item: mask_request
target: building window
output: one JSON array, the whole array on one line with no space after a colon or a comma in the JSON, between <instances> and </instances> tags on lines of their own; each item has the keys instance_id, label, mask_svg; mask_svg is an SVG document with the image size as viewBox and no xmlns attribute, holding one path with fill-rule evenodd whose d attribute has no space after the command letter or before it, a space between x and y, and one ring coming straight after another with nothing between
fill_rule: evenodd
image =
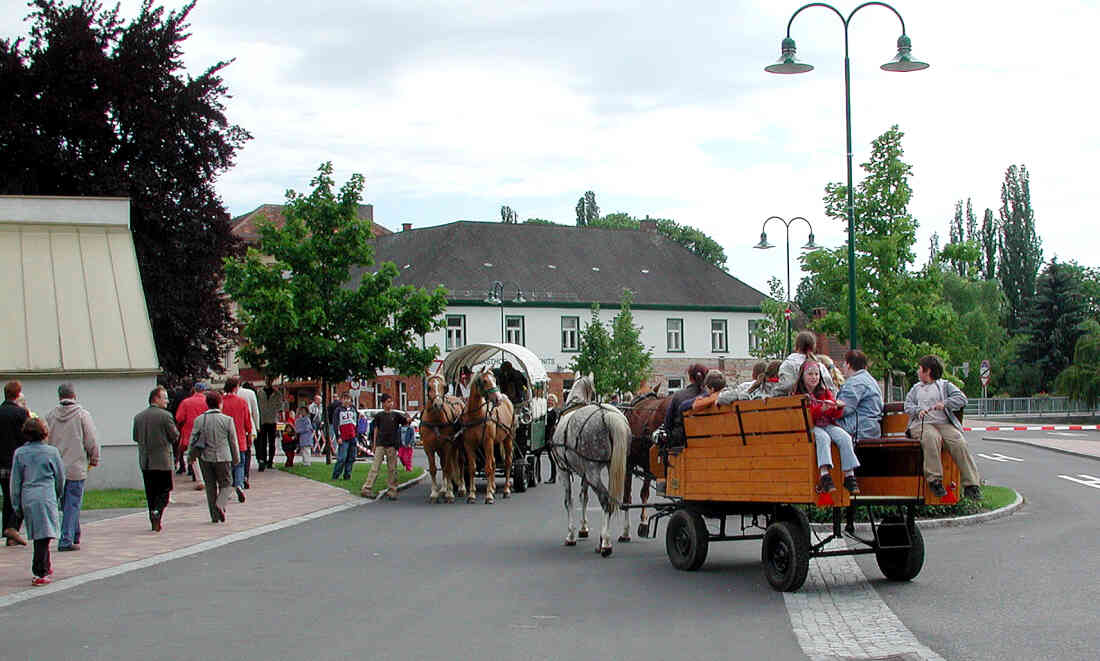
<instances>
[{"instance_id":1,"label":"building window","mask_svg":"<svg viewBox=\"0 0 1100 661\"><path fill-rule=\"evenodd\" d=\"M748 320L748 343L750 352L761 349L762 344L762 338L759 333L760 327L763 321L754 319L752 320Z\"/></svg>"},{"instance_id":2,"label":"building window","mask_svg":"<svg viewBox=\"0 0 1100 661\"><path fill-rule=\"evenodd\" d=\"M506 316L505 321L505 342L521 345L525 345L524 320L524 316Z\"/></svg>"},{"instance_id":3,"label":"building window","mask_svg":"<svg viewBox=\"0 0 1100 661\"><path fill-rule=\"evenodd\" d=\"M727 352L727 321L723 319L711 319L711 338L712 352Z\"/></svg>"},{"instance_id":4,"label":"building window","mask_svg":"<svg viewBox=\"0 0 1100 661\"><path fill-rule=\"evenodd\" d=\"M561 350L564 352L573 352L578 351L579 321L579 317L575 316L565 316L561 318Z\"/></svg>"},{"instance_id":5,"label":"building window","mask_svg":"<svg viewBox=\"0 0 1100 661\"><path fill-rule=\"evenodd\" d=\"M683 388L683 381L682 377L669 377L667 380L667 388L668 394L674 393Z\"/></svg>"},{"instance_id":6,"label":"building window","mask_svg":"<svg viewBox=\"0 0 1100 661\"><path fill-rule=\"evenodd\" d=\"M403 411L407 411L408 402L407 391L407 386L406 382L402 380L403 381L398 381L398 408Z\"/></svg>"},{"instance_id":7,"label":"building window","mask_svg":"<svg viewBox=\"0 0 1100 661\"><path fill-rule=\"evenodd\" d=\"M667 352L684 352L683 339L683 319L666 319Z\"/></svg>"},{"instance_id":8,"label":"building window","mask_svg":"<svg viewBox=\"0 0 1100 661\"><path fill-rule=\"evenodd\" d=\"M447 351L452 351L465 345L466 341L465 322L465 315L446 315L446 321L447 325L446 348Z\"/></svg>"}]
</instances>

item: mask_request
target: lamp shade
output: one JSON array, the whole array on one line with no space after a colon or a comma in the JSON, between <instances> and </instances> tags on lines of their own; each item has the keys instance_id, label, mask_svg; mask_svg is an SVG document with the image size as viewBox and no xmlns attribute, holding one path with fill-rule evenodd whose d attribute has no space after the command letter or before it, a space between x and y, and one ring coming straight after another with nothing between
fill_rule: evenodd
<instances>
[{"instance_id":1,"label":"lamp shade","mask_svg":"<svg viewBox=\"0 0 1100 661\"><path fill-rule=\"evenodd\" d=\"M903 34L898 38L897 43L898 52L894 58L880 67L882 69L886 71L897 72L905 72L922 70L929 68L930 64L914 59L911 54L911 41L907 35Z\"/></svg>"},{"instance_id":2,"label":"lamp shade","mask_svg":"<svg viewBox=\"0 0 1100 661\"><path fill-rule=\"evenodd\" d=\"M778 74L795 74L808 72L813 70L814 66L797 61L795 41L789 37L783 39L781 46L781 54L778 60L773 64L764 68L766 72Z\"/></svg>"},{"instance_id":3,"label":"lamp shade","mask_svg":"<svg viewBox=\"0 0 1100 661\"><path fill-rule=\"evenodd\" d=\"M523 304L527 302L527 299L523 295L521 290L517 290L517 296L513 299L513 303L518 304Z\"/></svg>"},{"instance_id":4,"label":"lamp shade","mask_svg":"<svg viewBox=\"0 0 1100 661\"><path fill-rule=\"evenodd\" d=\"M804 251L810 251L820 249L818 248L822 247L815 243L815 238L813 232L809 233L809 238L806 244L800 248Z\"/></svg>"},{"instance_id":5,"label":"lamp shade","mask_svg":"<svg viewBox=\"0 0 1100 661\"><path fill-rule=\"evenodd\" d=\"M770 244L767 239L766 232L762 231L760 241L758 244L753 247L756 249L769 249L774 247L774 245Z\"/></svg>"}]
</instances>

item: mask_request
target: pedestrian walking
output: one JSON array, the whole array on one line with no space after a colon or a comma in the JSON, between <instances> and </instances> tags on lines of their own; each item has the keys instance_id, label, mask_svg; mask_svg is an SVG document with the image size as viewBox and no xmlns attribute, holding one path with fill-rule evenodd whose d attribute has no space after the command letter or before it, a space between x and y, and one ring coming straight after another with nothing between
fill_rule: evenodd
<instances>
[{"instance_id":1,"label":"pedestrian walking","mask_svg":"<svg viewBox=\"0 0 1100 661\"><path fill-rule=\"evenodd\" d=\"M173 449L179 441L179 431L171 414L167 412L168 398L166 390L159 386L150 392L147 408L135 416L133 427L133 441L138 444L138 459L143 478L152 532L162 531L162 518L169 501L169 496L172 489Z\"/></svg>"},{"instance_id":2,"label":"pedestrian walking","mask_svg":"<svg viewBox=\"0 0 1100 661\"><path fill-rule=\"evenodd\" d=\"M11 493L13 498L12 507L24 517L28 536L33 540L34 550L32 565L32 586L49 585L53 573L50 558L50 543L60 535L58 503L64 492L66 481L62 456L58 449L45 443L49 435L48 425L41 418L30 418L25 422L22 431L27 442L14 452L11 473Z\"/></svg>"},{"instance_id":3,"label":"pedestrian walking","mask_svg":"<svg viewBox=\"0 0 1100 661\"><path fill-rule=\"evenodd\" d=\"M180 403L176 413L176 421L180 428L180 453L182 460L182 465L176 474L187 473L193 478L195 490L203 490L204 486L200 471L196 468L194 460L190 458L187 452L193 429L194 421L207 409L205 395L207 388L206 384L202 382L196 382L193 386L191 395Z\"/></svg>"},{"instance_id":4,"label":"pedestrian walking","mask_svg":"<svg viewBox=\"0 0 1100 661\"><path fill-rule=\"evenodd\" d=\"M332 480L339 479L342 474L344 480L350 480L357 454L356 438L360 416L357 409L352 405L352 397L349 392L341 396L341 405L334 412L332 423L339 443L336 455L336 460L332 475Z\"/></svg>"},{"instance_id":5,"label":"pedestrian walking","mask_svg":"<svg viewBox=\"0 0 1100 661\"><path fill-rule=\"evenodd\" d=\"M50 432L48 442L60 451L65 470L65 482L61 505L62 510L61 529L58 541L58 551L62 552L78 550L81 539L80 516L85 484L89 468L99 464L99 449L95 427L90 413L79 404L73 384L65 383L58 387L59 404L46 415L45 421Z\"/></svg>"},{"instance_id":6,"label":"pedestrian walking","mask_svg":"<svg viewBox=\"0 0 1100 661\"><path fill-rule=\"evenodd\" d=\"M273 386L273 380L272 376L266 376L265 386L255 393L258 401L260 420L260 431L256 446L256 455L259 471L263 472L266 468L272 468L275 455L276 427L279 412L283 409L283 398L281 392Z\"/></svg>"},{"instance_id":7,"label":"pedestrian walking","mask_svg":"<svg viewBox=\"0 0 1100 661\"><path fill-rule=\"evenodd\" d=\"M415 438L415 432L411 425L401 427L399 431L400 445L397 451L399 460L406 471L412 471L412 460L414 452Z\"/></svg>"},{"instance_id":8,"label":"pedestrian walking","mask_svg":"<svg viewBox=\"0 0 1100 661\"><path fill-rule=\"evenodd\" d=\"M302 407L298 409L298 414L294 421L294 427L298 440L298 451L301 461L304 466L309 466L312 449L315 439L317 433L312 420L306 407Z\"/></svg>"},{"instance_id":9,"label":"pedestrian walking","mask_svg":"<svg viewBox=\"0 0 1100 661\"><path fill-rule=\"evenodd\" d=\"M251 462L251 438L253 429L251 425L251 414L246 400L238 395L238 378L229 376L226 381L222 403L222 412L233 419L237 437L240 461L232 466L233 476L233 484L239 503L244 503L246 499L244 491L246 467Z\"/></svg>"},{"instance_id":10,"label":"pedestrian walking","mask_svg":"<svg viewBox=\"0 0 1100 661\"><path fill-rule=\"evenodd\" d=\"M240 384L237 394L248 403L251 418L252 430L249 440L249 447L253 448L257 439L258 439L260 427L260 414L258 406L258 401L255 390L251 382L247 381ZM243 462L244 470L244 474L243 485L246 490L250 488L250 469L252 452L250 450L248 459Z\"/></svg>"},{"instance_id":11,"label":"pedestrian walking","mask_svg":"<svg viewBox=\"0 0 1100 661\"><path fill-rule=\"evenodd\" d=\"M239 446L236 434L236 425L232 418L221 413L220 408L222 401L221 395L213 390L204 394L208 409L196 419L189 444L189 457L197 460L203 477L208 507L213 523L225 522L231 482L231 466L240 462Z\"/></svg>"},{"instance_id":12,"label":"pedestrian walking","mask_svg":"<svg viewBox=\"0 0 1100 661\"><path fill-rule=\"evenodd\" d=\"M14 453L24 442L23 426L30 415L25 407L19 404L22 394L22 384L18 381L10 381L4 385L4 400L0 407L0 485L3 497L2 522L2 533L7 546L26 545L26 540L20 532L23 522L13 507L10 486L12 463Z\"/></svg>"},{"instance_id":13,"label":"pedestrian walking","mask_svg":"<svg viewBox=\"0 0 1100 661\"><path fill-rule=\"evenodd\" d=\"M389 394L382 394L381 399L383 410L375 415L372 422L371 441L375 456L367 478L361 488L361 495L365 497L375 497L373 486L383 460L386 462L388 473L388 484L387 495L392 501L397 499L397 448L399 444L398 433L400 426L412 424L404 413L393 410L393 399Z\"/></svg>"}]
</instances>

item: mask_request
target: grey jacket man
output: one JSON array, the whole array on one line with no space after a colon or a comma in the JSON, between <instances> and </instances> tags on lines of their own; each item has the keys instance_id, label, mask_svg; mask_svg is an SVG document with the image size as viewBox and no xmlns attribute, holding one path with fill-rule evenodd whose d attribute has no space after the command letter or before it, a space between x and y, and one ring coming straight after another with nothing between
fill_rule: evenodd
<instances>
[{"instance_id":1,"label":"grey jacket man","mask_svg":"<svg viewBox=\"0 0 1100 661\"><path fill-rule=\"evenodd\" d=\"M266 386L258 389L255 393L258 401L260 424L276 424L278 419L277 416L283 405L283 398L278 388L272 388L270 394L266 391Z\"/></svg>"},{"instance_id":2,"label":"grey jacket man","mask_svg":"<svg viewBox=\"0 0 1100 661\"><path fill-rule=\"evenodd\" d=\"M61 399L59 404L46 415L46 422L49 428L48 444L56 447L60 451L65 469L65 479L76 481L87 479L88 467L98 465L100 449L97 440L96 430L90 413L74 399Z\"/></svg>"},{"instance_id":3,"label":"grey jacket man","mask_svg":"<svg viewBox=\"0 0 1100 661\"><path fill-rule=\"evenodd\" d=\"M191 458L197 458L207 462L230 462L235 465L240 462L240 458L235 424L232 418L215 409L210 409L196 418L191 436L188 453ZM201 449L196 449L195 443L200 437L204 439L205 443Z\"/></svg>"},{"instance_id":4,"label":"grey jacket man","mask_svg":"<svg viewBox=\"0 0 1100 661\"><path fill-rule=\"evenodd\" d=\"M173 449L178 441L180 432L171 413L157 406L151 405L134 417L133 432L133 441L138 444L139 467L143 470L170 470L174 469Z\"/></svg>"}]
</instances>

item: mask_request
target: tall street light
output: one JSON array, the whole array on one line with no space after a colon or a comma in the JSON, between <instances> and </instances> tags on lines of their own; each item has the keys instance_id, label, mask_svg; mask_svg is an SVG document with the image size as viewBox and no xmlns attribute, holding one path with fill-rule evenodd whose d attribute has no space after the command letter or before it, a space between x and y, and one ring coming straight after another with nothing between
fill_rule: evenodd
<instances>
[{"instance_id":1,"label":"tall street light","mask_svg":"<svg viewBox=\"0 0 1100 661\"><path fill-rule=\"evenodd\" d=\"M777 62L764 68L766 72L780 74L796 74L810 72L814 66L797 61L795 42L790 35L794 19L804 10L810 7L824 7L835 13L842 21L844 32L844 72L847 148L847 203L848 225L848 290L849 342L851 348L858 348L856 312L854 229L855 225L852 162L852 145L849 46L849 24L856 13L864 7L875 5L885 7L894 13L901 24L902 33L897 42L897 55L879 68L886 71L905 72L927 69L929 65L913 58L911 54L911 42L905 31L904 21L896 9L884 2L865 2L857 6L847 17L834 7L824 2L813 2L800 7L791 17L788 23L787 34L781 44L781 56Z\"/></svg>"},{"instance_id":2,"label":"tall street light","mask_svg":"<svg viewBox=\"0 0 1100 661\"><path fill-rule=\"evenodd\" d=\"M493 281L484 300L485 304L496 305L500 306L501 332L501 343L506 341L504 318L504 306L505 302L504 298L505 284L500 281ZM514 304L519 305L527 302L518 283L512 282L516 290L516 296L510 301Z\"/></svg>"},{"instance_id":3,"label":"tall street light","mask_svg":"<svg viewBox=\"0 0 1100 661\"><path fill-rule=\"evenodd\" d=\"M773 220L778 221L784 225L786 232L786 259L787 281L787 293L785 314L786 324L787 354L791 353L792 349L791 330L791 285L790 262L790 226L797 221L804 221L810 231L807 243L800 248L804 251L814 250L820 247L815 242L812 224L804 217L794 217L788 220L777 216L771 216L763 222L760 243L753 247L759 249L768 249L776 247L768 242L766 232L766 225Z\"/></svg>"}]
</instances>

